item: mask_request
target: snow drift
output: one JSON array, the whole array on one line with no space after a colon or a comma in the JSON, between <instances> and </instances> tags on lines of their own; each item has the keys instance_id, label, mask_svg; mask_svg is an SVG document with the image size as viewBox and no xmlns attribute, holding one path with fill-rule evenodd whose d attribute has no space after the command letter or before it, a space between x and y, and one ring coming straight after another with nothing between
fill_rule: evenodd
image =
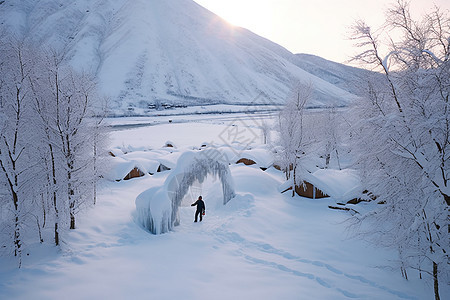
<instances>
[{"instance_id":1,"label":"snow drift","mask_svg":"<svg viewBox=\"0 0 450 300\"><path fill-rule=\"evenodd\" d=\"M209 174L219 177L222 183L223 199L223 205L235 197L234 186L227 160L223 158L223 154L219 151L214 149L207 149L200 151L191 151L183 153L178 160L176 167L168 177L162 187L155 187L141 193L136 199L136 213L135 218L136 222L152 233L157 234L165 233L173 229L173 227L179 225L180 221L178 210L184 197L188 191L189 187L196 181L202 183Z\"/></svg>"},{"instance_id":2,"label":"snow drift","mask_svg":"<svg viewBox=\"0 0 450 300\"><path fill-rule=\"evenodd\" d=\"M318 169L313 174L309 173L305 176L305 180L309 182L330 196L338 202L346 202L360 196L362 192L361 180L358 172L352 169L337 170L331 169Z\"/></svg>"}]
</instances>

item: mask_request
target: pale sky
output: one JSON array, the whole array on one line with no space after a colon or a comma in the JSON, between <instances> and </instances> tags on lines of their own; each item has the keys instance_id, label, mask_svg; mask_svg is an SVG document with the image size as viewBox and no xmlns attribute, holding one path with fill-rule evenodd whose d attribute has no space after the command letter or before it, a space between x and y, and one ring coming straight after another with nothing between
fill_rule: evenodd
<instances>
[{"instance_id":1,"label":"pale sky","mask_svg":"<svg viewBox=\"0 0 450 300\"><path fill-rule=\"evenodd\" d=\"M283 46L293 53L305 53L314 54L338 62L346 62L355 51L352 42L348 40L349 27L357 20L362 19L375 28L380 26L384 21L384 13L387 7L396 2L394 0L261 0L193 0L201 5L212 11L234 25L244 27ZM413 17L418 17L432 8L434 3L441 8L450 9L450 0L410 0Z\"/></svg>"}]
</instances>

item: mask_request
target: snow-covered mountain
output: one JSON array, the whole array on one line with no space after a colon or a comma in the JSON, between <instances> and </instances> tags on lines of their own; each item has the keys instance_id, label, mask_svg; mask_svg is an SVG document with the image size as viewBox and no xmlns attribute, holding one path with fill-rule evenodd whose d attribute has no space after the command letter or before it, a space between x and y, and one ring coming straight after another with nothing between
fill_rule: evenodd
<instances>
[{"instance_id":1,"label":"snow-covered mountain","mask_svg":"<svg viewBox=\"0 0 450 300\"><path fill-rule=\"evenodd\" d=\"M233 104L248 104L258 98L264 102L282 103L293 83L299 81L312 84L315 90L314 100L308 105L317 106L334 104L345 105L356 96L304 70L298 63L298 57L282 47L245 29L233 26L191 0L77 0L73 1L53 0L0 0L0 25L7 30L30 36L41 44L63 49L67 54L67 58L75 68L96 72L102 92L110 96L114 110L118 113L138 108L142 111L157 104L166 103L188 105L201 105L222 103Z\"/></svg>"},{"instance_id":2,"label":"snow-covered mountain","mask_svg":"<svg viewBox=\"0 0 450 300\"><path fill-rule=\"evenodd\" d=\"M308 72L336 86L353 94L358 95L361 93L361 89L367 79L373 76L382 76L382 75L371 71L333 62L317 56L309 54L296 54L297 58L296 65Z\"/></svg>"}]
</instances>

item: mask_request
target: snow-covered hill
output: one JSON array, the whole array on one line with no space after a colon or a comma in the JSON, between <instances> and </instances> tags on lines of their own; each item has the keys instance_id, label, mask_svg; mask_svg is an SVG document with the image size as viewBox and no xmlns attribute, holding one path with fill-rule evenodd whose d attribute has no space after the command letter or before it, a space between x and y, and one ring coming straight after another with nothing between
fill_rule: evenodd
<instances>
[{"instance_id":1,"label":"snow-covered hill","mask_svg":"<svg viewBox=\"0 0 450 300\"><path fill-rule=\"evenodd\" d=\"M317 56L308 54L296 54L297 58L296 65L308 72L342 89L359 96L362 88L367 81L367 78L374 76L382 76L382 75L371 71L333 62Z\"/></svg>"},{"instance_id":2,"label":"snow-covered hill","mask_svg":"<svg viewBox=\"0 0 450 300\"><path fill-rule=\"evenodd\" d=\"M307 72L298 66L296 56L282 47L245 29L233 26L191 0L78 0L74 1L52 0L28 0L20 1L6 0L0 2L0 14L1 26L11 31L27 35L44 44L66 51L68 60L78 69L87 69L96 73L102 90L111 97L113 109L118 113L132 110L141 111L162 104L200 105L221 103L234 104L250 104L257 98L263 103L271 102L282 103L293 83L299 81L313 84L315 91L314 100L308 105L317 106L333 104L345 105L356 96Z\"/></svg>"}]
</instances>

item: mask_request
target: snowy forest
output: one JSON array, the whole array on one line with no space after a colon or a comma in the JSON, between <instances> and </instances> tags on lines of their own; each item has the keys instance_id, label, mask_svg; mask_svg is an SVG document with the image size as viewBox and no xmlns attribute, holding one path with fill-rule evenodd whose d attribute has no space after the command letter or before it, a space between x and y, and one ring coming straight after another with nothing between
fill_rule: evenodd
<instances>
[{"instance_id":1,"label":"snowy forest","mask_svg":"<svg viewBox=\"0 0 450 300\"><path fill-rule=\"evenodd\" d=\"M353 58L366 68L377 71L373 78L368 78L363 91L365 96L348 111L346 120L350 120L347 141L350 153L357 158L354 167L359 170L365 191L362 199L381 203L376 209L361 215L357 214L349 221L356 232L364 238L372 240L376 246L394 247L398 250L400 267L404 278L408 278L408 269L418 270L421 276L432 276L434 284L435 299L439 299L439 278L444 285L449 283L449 251L450 159L450 119L449 115L450 73L450 20L448 14L438 8L418 21L412 19L407 2L399 1L397 6L387 12L388 20L384 28L375 31L362 21L357 22L353 28L352 38L361 52ZM279 159L288 179L295 185L303 184L302 175L309 171L304 169L311 154L317 155L317 145L310 133L310 127L304 119L305 104L311 96L311 86L298 86L287 101L286 106L280 115L280 144L282 148ZM335 132L339 127L329 112L330 120L325 131L328 136L322 139L320 157L325 158L324 167L329 167L330 156L334 153L337 160L342 143ZM382 42L389 41L386 49Z\"/></svg>"},{"instance_id":2,"label":"snowy forest","mask_svg":"<svg viewBox=\"0 0 450 300\"><path fill-rule=\"evenodd\" d=\"M102 115L106 112L101 106L102 101L96 93L95 80L87 74L79 74L63 62L65 56L55 51L41 49L29 40L14 38L5 34L0 38L0 71L2 75L0 81L1 137L0 153L1 179L1 214L2 253L11 254L17 257L19 268L21 264L22 250L37 239L41 242L51 242L58 246L65 229L76 229L76 214L87 205L96 204L96 185L101 175L104 150L105 129L102 124Z\"/></svg>"},{"instance_id":3,"label":"snowy forest","mask_svg":"<svg viewBox=\"0 0 450 300\"><path fill-rule=\"evenodd\" d=\"M355 170L359 176L362 189L356 198L357 204L354 209L347 209L343 223L352 237L395 252L397 259L386 262L407 281L414 277L431 283L434 300L444 299L447 295L440 293L450 282L449 254L450 158L450 13L437 7L419 19L412 18L408 2L399 0L387 12L384 27L374 29L361 20L353 25L351 35L357 53L351 60L352 64L371 71L353 87L360 95L347 106L329 104L321 108L320 113L312 113L309 105L316 95L314 82L296 80L281 109L275 112L275 121L258 123L256 127L283 179L283 190L297 200L296 190L306 187L307 179L316 169ZM60 248L69 234L77 230L77 217L97 208L98 195L111 170L112 158L109 140L112 129L105 121L109 115L107 97L100 92L95 75L74 69L68 61L68 52L40 45L30 37L13 34L0 28L0 255L14 261L17 268L23 268L24 257L32 245L40 244ZM240 181L231 178L234 173L206 157L189 161L190 171L165 162L167 170L173 169L169 179L188 174L174 195L166 196L168 187L151 189L136 198L138 223L152 233L167 233L180 223L179 208L194 181L203 182L209 173L227 178L224 182ZM231 187L222 185L223 193L232 206L235 197L249 201L250 196L236 194ZM208 153L195 147L185 151L185 157ZM263 258L252 258L244 252L244 257L253 263L261 262ZM244 240L230 234L229 238L247 245ZM275 250L264 244L266 254ZM285 260L290 254L279 250ZM222 232L223 228L218 226L212 232ZM221 153L217 147L213 153ZM150 202L155 203L152 212Z\"/></svg>"},{"instance_id":4,"label":"snowy forest","mask_svg":"<svg viewBox=\"0 0 450 300\"><path fill-rule=\"evenodd\" d=\"M358 103L355 108L355 113L364 119L355 124L355 140L353 149L358 158L358 166L361 170L364 186L384 204L380 208L356 219L368 225L362 227L361 231L369 234L377 244L386 246L397 245L404 276L408 278L407 269L414 269L433 276L435 298L439 300L439 277L444 285L449 281L448 257L448 248L450 189L448 182L450 178L449 152L450 148L450 124L449 111L450 73L449 16L437 8L420 21L412 20L406 4L400 4L394 9L388 11L388 27L394 31L399 30L399 41L392 41L388 53L380 53L379 36L361 21L355 27L354 39L364 51L354 58L375 67L385 75L383 81L371 82L365 102Z\"/></svg>"}]
</instances>

